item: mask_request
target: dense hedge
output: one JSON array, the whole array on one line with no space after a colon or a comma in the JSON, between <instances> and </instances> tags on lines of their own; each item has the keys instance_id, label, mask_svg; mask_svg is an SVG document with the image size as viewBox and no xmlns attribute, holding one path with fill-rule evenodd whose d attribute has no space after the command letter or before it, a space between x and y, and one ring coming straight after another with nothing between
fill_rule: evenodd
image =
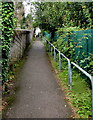
<instances>
[{"instance_id":1,"label":"dense hedge","mask_svg":"<svg viewBox=\"0 0 93 120\"><path fill-rule=\"evenodd\" d=\"M56 40L52 43L63 53L72 61L73 61L78 64L78 65L84 69L89 73L92 75L93 75L93 47L92 49L93 44L92 39L93 41L92 37L93 39L93 33L92 35L93 30L92 29L88 30L80 30L80 28L76 27L71 27L67 28L68 27L64 28L59 28L57 32L56 32L58 36L57 40Z\"/></svg>"}]
</instances>

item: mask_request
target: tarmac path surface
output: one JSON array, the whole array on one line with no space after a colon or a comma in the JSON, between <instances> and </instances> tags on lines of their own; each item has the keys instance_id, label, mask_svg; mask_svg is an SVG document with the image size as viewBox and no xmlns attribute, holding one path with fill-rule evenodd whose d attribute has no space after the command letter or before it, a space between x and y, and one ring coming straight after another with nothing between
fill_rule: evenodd
<instances>
[{"instance_id":1,"label":"tarmac path surface","mask_svg":"<svg viewBox=\"0 0 93 120\"><path fill-rule=\"evenodd\" d=\"M55 76L50 63L43 44L40 40L40 38L37 38L37 39L32 46L31 50L28 52L28 56L27 60L24 65L21 71L20 71L18 79L20 80L20 88L16 96L16 99L12 106L8 109L6 114L7 118L70 118L72 111L70 107L69 107L64 99L64 95L58 84Z\"/></svg>"}]
</instances>

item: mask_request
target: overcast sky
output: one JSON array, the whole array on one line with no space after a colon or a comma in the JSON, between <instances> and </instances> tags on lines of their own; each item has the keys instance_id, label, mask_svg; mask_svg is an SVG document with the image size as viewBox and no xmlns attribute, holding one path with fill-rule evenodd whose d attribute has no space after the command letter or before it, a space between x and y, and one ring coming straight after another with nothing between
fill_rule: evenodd
<instances>
[{"instance_id":1,"label":"overcast sky","mask_svg":"<svg viewBox=\"0 0 93 120\"><path fill-rule=\"evenodd\" d=\"M23 3L25 12L25 18L30 12L31 14L31 9L30 11L31 7L31 4L28 4L28 1L24 1Z\"/></svg>"}]
</instances>

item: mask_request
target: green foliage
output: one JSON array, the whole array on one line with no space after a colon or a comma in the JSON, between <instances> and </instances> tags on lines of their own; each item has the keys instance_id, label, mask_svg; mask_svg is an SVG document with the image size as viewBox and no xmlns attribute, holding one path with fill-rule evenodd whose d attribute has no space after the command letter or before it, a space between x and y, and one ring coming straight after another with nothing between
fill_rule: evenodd
<instances>
[{"instance_id":1,"label":"green foliage","mask_svg":"<svg viewBox=\"0 0 93 120\"><path fill-rule=\"evenodd\" d=\"M25 29L26 20L25 16L20 22L21 28L24 29Z\"/></svg>"},{"instance_id":2,"label":"green foliage","mask_svg":"<svg viewBox=\"0 0 93 120\"><path fill-rule=\"evenodd\" d=\"M67 60L66 62L64 58L62 61L62 72L57 71L59 70L58 67L58 61L56 62L54 62L53 58L51 58L51 62L54 69L56 69L56 72L58 77L60 81L59 81L62 86L62 87L67 95L66 96L67 99L71 105L72 106L74 106L76 111L76 113L78 113L81 119L82 118L88 118L92 116L92 106L91 108L92 102L91 95L91 91L84 79L84 78L81 77L80 73L78 73L75 69L71 70L73 71L72 78L73 79L72 84L72 90L69 90L68 79L68 71Z\"/></svg>"},{"instance_id":3,"label":"green foliage","mask_svg":"<svg viewBox=\"0 0 93 120\"><path fill-rule=\"evenodd\" d=\"M58 37L59 37L57 41L53 43L55 46L69 58L74 61L73 57L74 58L77 60L75 62L77 63L82 67L86 70L93 75L93 60L91 56L89 54L89 57L84 53L83 52L81 53L82 49L82 44L81 44L84 39L88 39L85 34L79 41L73 43L73 39L70 39L70 35L74 34L71 32L83 29L92 29L93 27L93 2L51 2L44 2L46 3L41 2L37 2L35 3L34 3L36 10L36 14L35 25L37 25L41 27L41 29L49 31L50 34L51 32L51 38L55 38L54 37L56 30L57 32ZM77 56L73 56L75 55L75 50L78 49L79 49L78 55ZM81 60L81 54L82 54L83 58ZM68 40L65 39L67 38ZM83 63L81 64L78 63ZM86 65L83 64L85 64L86 62Z\"/></svg>"},{"instance_id":4,"label":"green foliage","mask_svg":"<svg viewBox=\"0 0 93 120\"><path fill-rule=\"evenodd\" d=\"M73 39L70 39L70 35L74 34L73 33L72 31L75 31L83 29L92 29L93 27L93 2L57 2L49 3L51 2L44 3L40 2L42 3L37 3L35 4L36 8L36 17L37 15L35 22L43 29L48 31L53 34L52 35L54 38L54 33L57 31L58 38L57 41L53 42L54 45L69 58L73 61L74 61L75 56L75 48L77 48L81 49L83 45L79 44L85 39L87 39L86 35L82 36L84 37L80 39L78 43L71 44L73 43ZM76 71L75 70L75 74L73 76L73 91L70 92L71 98L73 99L72 101L74 105L77 109L77 113L83 118L87 118L91 116L91 91L89 90L88 89L87 85L81 76L80 77ZM82 60L78 59L81 52L79 51L78 55L76 57L76 61L77 59L79 60L75 62L81 61L82 65L81 63L80 66L83 67L83 63L87 63L85 67L88 71L90 73L93 75L93 55L86 56L86 58ZM62 69L62 71L59 75L61 82L65 81L64 82L66 85L68 83L68 79L67 68L66 70L67 65L64 65L62 61L62 65L64 69ZM85 53L82 53L82 57L83 55L85 58ZM56 65L58 68L58 63ZM67 37L67 41L66 39Z\"/></svg>"},{"instance_id":5,"label":"green foliage","mask_svg":"<svg viewBox=\"0 0 93 120\"><path fill-rule=\"evenodd\" d=\"M89 118L87 117L91 116L91 98L90 100L91 96L89 93L83 94L85 93L81 93L81 95L77 95L77 97L74 93L72 96L73 100L72 101L75 107L79 109L78 110L77 113L80 114L81 117L84 118Z\"/></svg>"},{"instance_id":6,"label":"green foliage","mask_svg":"<svg viewBox=\"0 0 93 120\"><path fill-rule=\"evenodd\" d=\"M8 80L8 76L9 70L8 72L9 68L9 53L12 39L14 26L14 7L13 2L2 2L2 81L3 83Z\"/></svg>"},{"instance_id":7,"label":"green foliage","mask_svg":"<svg viewBox=\"0 0 93 120\"><path fill-rule=\"evenodd\" d=\"M73 41L72 38L71 40L69 36L74 33L71 33L75 30L79 30L81 28L75 27L68 27L70 28L65 27L63 28L59 28L57 32L58 37L59 36L57 40L58 41L53 42L53 43L55 46L56 47L70 59L74 60L73 59L74 54L75 56L75 51L74 46L71 41ZM66 39L67 37L67 41Z\"/></svg>"},{"instance_id":8,"label":"green foliage","mask_svg":"<svg viewBox=\"0 0 93 120\"><path fill-rule=\"evenodd\" d=\"M29 14L25 17L25 16L22 17L24 18L20 20L21 29L31 29L32 27L32 16L33 15Z\"/></svg>"},{"instance_id":9,"label":"green foliage","mask_svg":"<svg viewBox=\"0 0 93 120\"><path fill-rule=\"evenodd\" d=\"M84 69L86 69L93 77L93 54L88 54L90 55L79 62L81 63L80 66L83 67L83 64L86 63L85 67L84 65Z\"/></svg>"},{"instance_id":10,"label":"green foliage","mask_svg":"<svg viewBox=\"0 0 93 120\"><path fill-rule=\"evenodd\" d=\"M79 35L73 32L73 31L77 31L81 29L78 27L68 27L70 28L65 27L63 28L59 28L57 32L56 32L58 36L58 39L52 43L56 46L54 47L56 47L63 53L72 61L76 62L79 66L86 70L86 71L92 75L93 75L93 54L88 53L87 47L86 43L87 44L89 43L85 41L88 39L90 38L86 37L86 35L90 36L87 33L83 35L84 34L81 34L82 35L81 38L76 38L75 35L77 36L81 35L80 34L79 32ZM70 36L74 36L74 38L72 37ZM81 32L82 33L82 30Z\"/></svg>"},{"instance_id":11,"label":"green foliage","mask_svg":"<svg viewBox=\"0 0 93 120\"><path fill-rule=\"evenodd\" d=\"M51 32L56 31L57 28L63 27L67 26L65 27L76 27L76 26L84 29L89 28L93 28L93 13L92 15L93 7L93 2L86 2L88 3L84 2L44 2L46 3L40 2L35 2L34 4L36 8L36 18L35 20L41 28L45 30L49 30Z\"/></svg>"}]
</instances>

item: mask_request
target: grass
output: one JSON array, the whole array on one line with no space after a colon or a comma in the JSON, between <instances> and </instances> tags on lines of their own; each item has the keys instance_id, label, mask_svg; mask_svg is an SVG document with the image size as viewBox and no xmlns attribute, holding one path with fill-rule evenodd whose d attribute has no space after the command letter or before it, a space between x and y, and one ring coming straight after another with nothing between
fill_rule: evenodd
<instances>
[{"instance_id":1,"label":"grass","mask_svg":"<svg viewBox=\"0 0 93 120\"><path fill-rule=\"evenodd\" d=\"M88 84L85 79L86 78L83 78L79 72L75 69L72 70L72 75L73 73L72 78L73 81L72 86L72 90L69 90L68 79L68 69L67 62L64 60L63 59L62 66L62 70L63 71L59 72L58 67L58 62L56 62L52 59L54 58L50 56L50 55L49 53L49 57L51 61L53 67L57 74L57 76L59 80L59 82L61 86L64 89L64 93L65 91L67 97L66 97L71 106L74 107L76 114L75 118L76 117L83 118L90 118L92 114L91 109L91 103L92 105L91 96L92 98L91 94L91 90Z\"/></svg>"}]
</instances>

